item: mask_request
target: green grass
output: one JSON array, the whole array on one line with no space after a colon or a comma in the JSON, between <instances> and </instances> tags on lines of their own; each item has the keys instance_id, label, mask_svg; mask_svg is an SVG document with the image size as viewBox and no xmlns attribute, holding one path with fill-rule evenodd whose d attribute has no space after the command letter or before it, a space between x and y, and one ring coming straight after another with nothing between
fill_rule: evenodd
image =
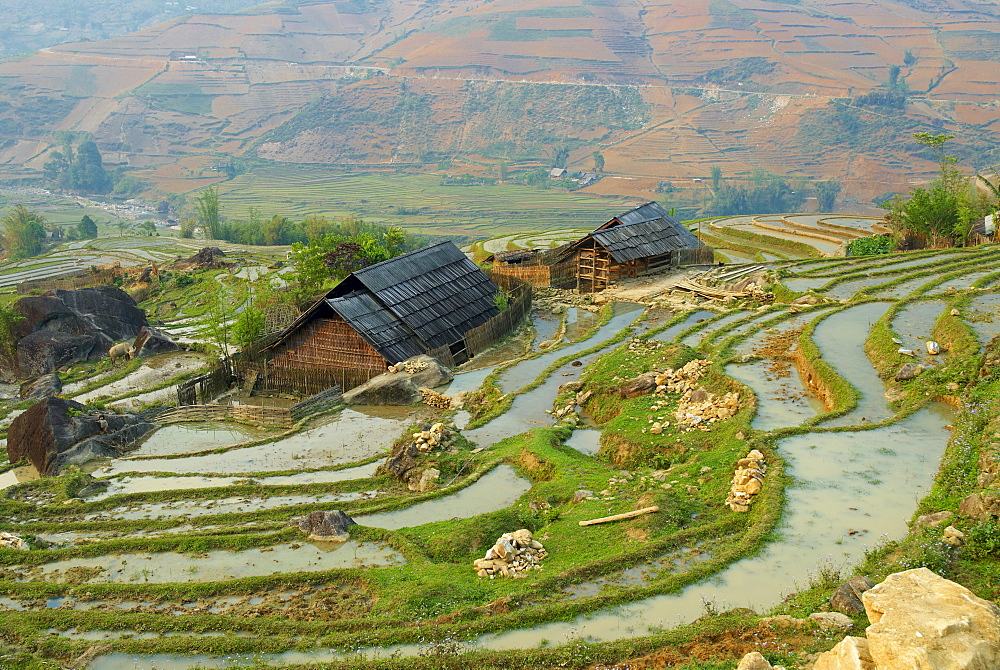
<instances>
[{"instance_id":1,"label":"green grass","mask_svg":"<svg viewBox=\"0 0 1000 670\"><path fill-rule=\"evenodd\" d=\"M267 215L277 214L299 219L310 213L330 217L357 216L368 222L400 226L412 233L477 238L494 236L501 230L504 234L545 231L568 227L595 228L631 206L630 201L603 198L556 189L539 189L525 186L502 184L490 186L442 186L440 176L395 173L347 174L320 167L295 167L275 165L243 175L219 185L223 208L228 217L244 217L250 206L260 207ZM401 206L403 211L416 213L399 215Z\"/></svg>"}]
</instances>

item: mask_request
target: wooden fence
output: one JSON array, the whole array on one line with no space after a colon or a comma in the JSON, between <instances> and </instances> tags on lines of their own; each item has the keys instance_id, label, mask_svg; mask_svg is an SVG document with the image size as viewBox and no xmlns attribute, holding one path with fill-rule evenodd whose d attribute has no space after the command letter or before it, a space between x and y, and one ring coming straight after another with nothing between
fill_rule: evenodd
<instances>
[{"instance_id":1,"label":"wooden fence","mask_svg":"<svg viewBox=\"0 0 1000 670\"><path fill-rule=\"evenodd\" d=\"M274 425L284 427L290 427L293 423L293 416L290 408L284 407L265 407L252 405L204 404L185 405L160 414L156 421L163 424L206 421L224 421L228 420L259 424Z\"/></svg>"},{"instance_id":2,"label":"wooden fence","mask_svg":"<svg viewBox=\"0 0 1000 670\"><path fill-rule=\"evenodd\" d=\"M111 266L103 266L95 272L81 269L71 276L59 278L51 278L23 281L15 286L16 294L23 295L38 291L61 290L74 290L111 284L116 277L121 274L121 268L116 264Z\"/></svg>"},{"instance_id":3,"label":"wooden fence","mask_svg":"<svg viewBox=\"0 0 1000 670\"><path fill-rule=\"evenodd\" d=\"M509 276L517 278L536 286L547 287L551 285L551 266L545 265L531 265L529 266L517 265L495 264L491 270L491 274Z\"/></svg>"}]
</instances>

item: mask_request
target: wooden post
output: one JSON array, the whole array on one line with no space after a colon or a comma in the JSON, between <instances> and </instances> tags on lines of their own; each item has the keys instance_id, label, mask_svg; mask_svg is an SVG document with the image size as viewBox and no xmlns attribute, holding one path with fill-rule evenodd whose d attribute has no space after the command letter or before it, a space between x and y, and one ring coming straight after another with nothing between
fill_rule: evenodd
<instances>
[{"instance_id":1,"label":"wooden post","mask_svg":"<svg viewBox=\"0 0 1000 670\"><path fill-rule=\"evenodd\" d=\"M604 523L614 521L632 518L650 513L659 512L659 506L653 506L638 510L610 516L578 522L580 526L586 526Z\"/></svg>"}]
</instances>

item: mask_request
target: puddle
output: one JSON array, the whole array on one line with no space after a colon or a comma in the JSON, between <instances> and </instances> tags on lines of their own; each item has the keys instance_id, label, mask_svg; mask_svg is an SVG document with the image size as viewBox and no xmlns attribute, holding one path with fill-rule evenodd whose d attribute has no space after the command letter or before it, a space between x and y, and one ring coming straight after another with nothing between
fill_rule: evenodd
<instances>
[{"instance_id":1,"label":"puddle","mask_svg":"<svg viewBox=\"0 0 1000 670\"><path fill-rule=\"evenodd\" d=\"M557 369L538 387L528 392L516 396L510 409L487 424L477 429L464 431L465 437L483 447L487 447L507 437L523 433L535 426L553 424L554 418L545 412L550 409L560 386L569 381L575 381L588 364L604 352L599 351L581 357L582 366L573 366L571 362ZM619 302L617 306L622 312L615 316L592 337L586 341L517 365L513 370L529 364L535 371L529 379L533 378L553 361L573 351L582 351L607 341L634 322L642 312L642 306Z\"/></svg>"},{"instance_id":2,"label":"puddle","mask_svg":"<svg viewBox=\"0 0 1000 670\"><path fill-rule=\"evenodd\" d=\"M410 407L357 407L344 409L336 414L324 418L322 423L302 432L277 441L250 447L241 447L222 453L167 459L120 459L112 461L108 475L130 472L169 472L181 474L200 473L224 475L228 474L291 470L309 470L367 459L390 447L403 430L419 416L421 410Z\"/></svg>"},{"instance_id":3,"label":"puddle","mask_svg":"<svg viewBox=\"0 0 1000 670\"><path fill-rule=\"evenodd\" d=\"M956 277L939 284L932 289L933 293L959 291L968 289L975 282L994 273L995 269L992 270L976 272Z\"/></svg>"},{"instance_id":4,"label":"puddle","mask_svg":"<svg viewBox=\"0 0 1000 670\"><path fill-rule=\"evenodd\" d=\"M935 300L911 303L898 312L892 321L891 328L904 343L899 347L912 349L916 354L915 358L925 365L936 365L945 362L948 356L947 351L935 356L927 354L926 342L931 339L931 332L936 321L947 307L944 302Z\"/></svg>"},{"instance_id":5,"label":"puddle","mask_svg":"<svg viewBox=\"0 0 1000 670\"><path fill-rule=\"evenodd\" d=\"M822 358L861 393L857 407L847 415L826 422L823 426L846 426L864 422L879 422L894 415L883 396L883 385L864 350L864 344L872 325L890 308L888 303L877 302L864 304L848 308L832 315L820 322L813 333L813 340L821 352Z\"/></svg>"},{"instance_id":6,"label":"puddle","mask_svg":"<svg viewBox=\"0 0 1000 670\"><path fill-rule=\"evenodd\" d=\"M28 465L13 468L3 473L0 473L0 491L20 483L39 479L40 475L34 466Z\"/></svg>"},{"instance_id":7,"label":"puddle","mask_svg":"<svg viewBox=\"0 0 1000 670\"><path fill-rule=\"evenodd\" d=\"M591 337L581 342L574 343L536 358L520 362L503 373L499 380L499 385L505 394L514 392L535 381L539 374L557 360L594 347L612 338L625 327L635 321L641 312L643 306L630 303L616 303L614 317ZM551 403L545 407L551 408Z\"/></svg>"},{"instance_id":8,"label":"puddle","mask_svg":"<svg viewBox=\"0 0 1000 670\"><path fill-rule=\"evenodd\" d=\"M532 487L530 481L519 477L510 465L499 465L469 486L451 495L421 503L402 510L366 516L353 517L358 524L392 530L452 519L463 519L509 507Z\"/></svg>"},{"instance_id":9,"label":"puddle","mask_svg":"<svg viewBox=\"0 0 1000 670\"><path fill-rule=\"evenodd\" d=\"M599 450L601 446L600 442L601 430L596 429L578 428L572 434L565 442L566 446L571 447L582 453L590 455L595 455Z\"/></svg>"},{"instance_id":10,"label":"puddle","mask_svg":"<svg viewBox=\"0 0 1000 670\"><path fill-rule=\"evenodd\" d=\"M933 277L926 276L923 276L900 283L890 288L876 290L871 292L873 296L884 297L901 298L908 295L920 287L933 279Z\"/></svg>"},{"instance_id":11,"label":"puddle","mask_svg":"<svg viewBox=\"0 0 1000 670\"><path fill-rule=\"evenodd\" d=\"M180 477L151 477L127 476L120 479L112 479L108 488L105 492L89 500L100 500L119 494L175 490L187 490L230 486L237 483L246 483L247 479L236 477L200 477L196 476ZM381 462L375 461L366 465L340 470L325 470L282 476L258 477L253 480L256 484L278 486L337 482L372 477Z\"/></svg>"},{"instance_id":12,"label":"puddle","mask_svg":"<svg viewBox=\"0 0 1000 670\"><path fill-rule=\"evenodd\" d=\"M704 310L699 310L694 312L684 320L672 326L658 334L650 338L651 340L666 341L673 341L679 333L702 321L716 316L715 312Z\"/></svg>"},{"instance_id":13,"label":"puddle","mask_svg":"<svg viewBox=\"0 0 1000 670\"><path fill-rule=\"evenodd\" d=\"M793 364L786 372L773 371L771 361L763 360L747 364L726 366L726 373L750 387L758 397L757 413L751 424L753 428L765 431L797 425L826 411L819 399L808 393L804 381Z\"/></svg>"},{"instance_id":14,"label":"puddle","mask_svg":"<svg viewBox=\"0 0 1000 670\"><path fill-rule=\"evenodd\" d=\"M61 582L66 571L76 568L96 569L100 572L84 583L183 583L217 581L281 573L314 572L337 568L374 567L406 564L403 556L393 549L381 544L349 541L342 543L317 543L283 544L240 551L214 550L198 554L170 552L147 554L123 554L58 561L40 566L39 576L33 568L10 567L5 571L15 574L17 581L44 579L53 582Z\"/></svg>"}]
</instances>

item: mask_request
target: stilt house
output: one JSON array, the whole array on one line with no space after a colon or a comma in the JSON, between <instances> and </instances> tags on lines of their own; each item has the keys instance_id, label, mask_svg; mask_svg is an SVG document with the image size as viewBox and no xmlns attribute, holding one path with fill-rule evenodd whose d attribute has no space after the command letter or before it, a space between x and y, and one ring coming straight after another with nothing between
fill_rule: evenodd
<instances>
[{"instance_id":1,"label":"stilt house","mask_svg":"<svg viewBox=\"0 0 1000 670\"><path fill-rule=\"evenodd\" d=\"M699 262L712 262L712 252L690 231L655 202L648 202L613 218L583 238L551 252L553 260L551 272L552 284L570 288L575 287L581 292L600 291L618 279L662 272L670 267Z\"/></svg>"},{"instance_id":2,"label":"stilt house","mask_svg":"<svg viewBox=\"0 0 1000 670\"><path fill-rule=\"evenodd\" d=\"M269 347L273 355L270 364L277 369L307 369L314 373L328 372L346 389L384 372L388 366L424 353L441 353L440 359L460 364L476 353L466 343L465 334L499 314L496 297L499 287L449 240L384 261L352 273L288 327L279 339Z\"/></svg>"}]
</instances>

